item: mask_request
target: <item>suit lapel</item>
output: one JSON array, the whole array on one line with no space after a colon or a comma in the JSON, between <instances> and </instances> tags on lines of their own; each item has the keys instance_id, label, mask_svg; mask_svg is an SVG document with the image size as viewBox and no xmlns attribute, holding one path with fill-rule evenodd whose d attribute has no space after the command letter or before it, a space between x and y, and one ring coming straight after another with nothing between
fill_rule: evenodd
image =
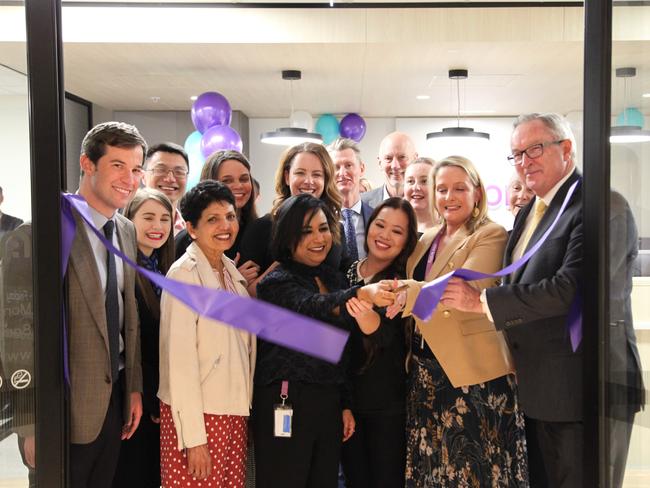
<instances>
[{"instance_id":1,"label":"suit lapel","mask_svg":"<svg viewBox=\"0 0 650 488\"><path fill-rule=\"evenodd\" d=\"M127 225L118 213L115 218L119 245L122 252L134 260L136 259L136 251L133 240L131 238L131 233L127 227ZM131 266L125 266L120 258L120 262L123 267L124 279L124 283L129 283L133 281L135 277L134 275L135 271Z\"/></svg>"},{"instance_id":2,"label":"suit lapel","mask_svg":"<svg viewBox=\"0 0 650 488\"><path fill-rule=\"evenodd\" d=\"M426 277L427 281L430 281L443 274L443 272L447 266L455 252L464 245L468 237L468 232L464 226L458 230L452 238L441 251L437 252L436 257L429 273Z\"/></svg>"},{"instance_id":3,"label":"suit lapel","mask_svg":"<svg viewBox=\"0 0 650 488\"><path fill-rule=\"evenodd\" d=\"M88 237L84 222L74 210L73 213L77 226L72 246L70 257L70 263L79 277L83 277L83 286L81 286L81 291L88 306L89 310L108 346L107 328L105 310L104 292L101 287L101 283L93 250Z\"/></svg>"},{"instance_id":4,"label":"suit lapel","mask_svg":"<svg viewBox=\"0 0 650 488\"><path fill-rule=\"evenodd\" d=\"M373 208L365 202L361 201L361 213L364 224L364 229L365 229L373 211Z\"/></svg>"}]
</instances>

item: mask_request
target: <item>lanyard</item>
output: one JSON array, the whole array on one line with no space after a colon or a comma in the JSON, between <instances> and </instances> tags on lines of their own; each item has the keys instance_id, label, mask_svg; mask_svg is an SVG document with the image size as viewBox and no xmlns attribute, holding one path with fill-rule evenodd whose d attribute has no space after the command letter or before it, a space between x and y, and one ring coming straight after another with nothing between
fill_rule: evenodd
<instances>
[{"instance_id":1,"label":"lanyard","mask_svg":"<svg viewBox=\"0 0 650 488\"><path fill-rule=\"evenodd\" d=\"M425 275L424 277L426 281L429 274L431 268L436 256L439 243L441 239L444 227L436 236L432 244L429 252L427 261Z\"/></svg>"}]
</instances>

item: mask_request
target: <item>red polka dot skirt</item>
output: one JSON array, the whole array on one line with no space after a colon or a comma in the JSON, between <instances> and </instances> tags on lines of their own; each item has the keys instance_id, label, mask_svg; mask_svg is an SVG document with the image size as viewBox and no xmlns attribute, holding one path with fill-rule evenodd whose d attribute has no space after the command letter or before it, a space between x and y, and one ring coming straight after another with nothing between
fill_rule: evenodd
<instances>
[{"instance_id":1,"label":"red polka dot skirt","mask_svg":"<svg viewBox=\"0 0 650 488\"><path fill-rule=\"evenodd\" d=\"M170 406L161 402L160 414L161 458L161 479L163 488L177 487L244 488L245 484L245 477L248 433L247 426L247 417L228 415L218 415L204 414L208 445L212 461L212 471L210 476L203 480L198 480L188 474L187 457L184 450L178 451L178 441Z\"/></svg>"}]
</instances>

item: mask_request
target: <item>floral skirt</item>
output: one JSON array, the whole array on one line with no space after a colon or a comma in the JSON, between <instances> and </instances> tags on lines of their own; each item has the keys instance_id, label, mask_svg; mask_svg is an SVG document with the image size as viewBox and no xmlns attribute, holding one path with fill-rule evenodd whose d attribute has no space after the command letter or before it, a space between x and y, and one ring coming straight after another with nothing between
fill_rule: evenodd
<instances>
[{"instance_id":1,"label":"floral skirt","mask_svg":"<svg viewBox=\"0 0 650 488\"><path fill-rule=\"evenodd\" d=\"M518 408L516 384L513 376L504 376L488 382L461 388L453 387L437 360L413 356L410 366L407 406L407 445L406 488L457 487L487 488L508 487L529 487L528 468L523 414Z\"/></svg>"},{"instance_id":2,"label":"floral skirt","mask_svg":"<svg viewBox=\"0 0 650 488\"><path fill-rule=\"evenodd\" d=\"M184 450L179 451L177 435L172 416L170 406L161 402L160 414L161 458L161 472L162 488L178 487L244 488L246 475L246 451L248 431L248 418L241 416L204 414L208 446L212 462L212 473L207 479L200 480L188 475L187 457Z\"/></svg>"}]
</instances>

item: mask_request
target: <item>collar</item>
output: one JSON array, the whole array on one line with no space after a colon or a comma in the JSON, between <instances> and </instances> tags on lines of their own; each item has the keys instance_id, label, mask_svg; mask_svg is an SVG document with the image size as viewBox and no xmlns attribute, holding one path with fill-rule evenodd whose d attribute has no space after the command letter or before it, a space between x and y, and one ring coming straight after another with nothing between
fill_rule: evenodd
<instances>
[{"instance_id":1,"label":"collar","mask_svg":"<svg viewBox=\"0 0 650 488\"><path fill-rule=\"evenodd\" d=\"M540 197L536 197L536 199L539 198L545 203L547 207L550 205L553 199L563 184L577 171L574 165L574 168L569 174L565 175L562 179L557 182L555 186L550 189L544 196Z\"/></svg>"},{"instance_id":2,"label":"collar","mask_svg":"<svg viewBox=\"0 0 650 488\"><path fill-rule=\"evenodd\" d=\"M391 198L391 196L388 191L387 189L387 185L385 183L382 188L383 188L383 200L387 200L387 199Z\"/></svg>"},{"instance_id":3,"label":"collar","mask_svg":"<svg viewBox=\"0 0 650 488\"><path fill-rule=\"evenodd\" d=\"M357 214L359 215L361 214L362 204L361 200L359 199L353 206L349 208L351 210Z\"/></svg>"},{"instance_id":4,"label":"collar","mask_svg":"<svg viewBox=\"0 0 650 488\"><path fill-rule=\"evenodd\" d=\"M106 217L95 209L92 206L88 205L89 212L93 222L95 226L98 230L102 230L105 224L110 220L115 220L115 212L110 219Z\"/></svg>"}]
</instances>

